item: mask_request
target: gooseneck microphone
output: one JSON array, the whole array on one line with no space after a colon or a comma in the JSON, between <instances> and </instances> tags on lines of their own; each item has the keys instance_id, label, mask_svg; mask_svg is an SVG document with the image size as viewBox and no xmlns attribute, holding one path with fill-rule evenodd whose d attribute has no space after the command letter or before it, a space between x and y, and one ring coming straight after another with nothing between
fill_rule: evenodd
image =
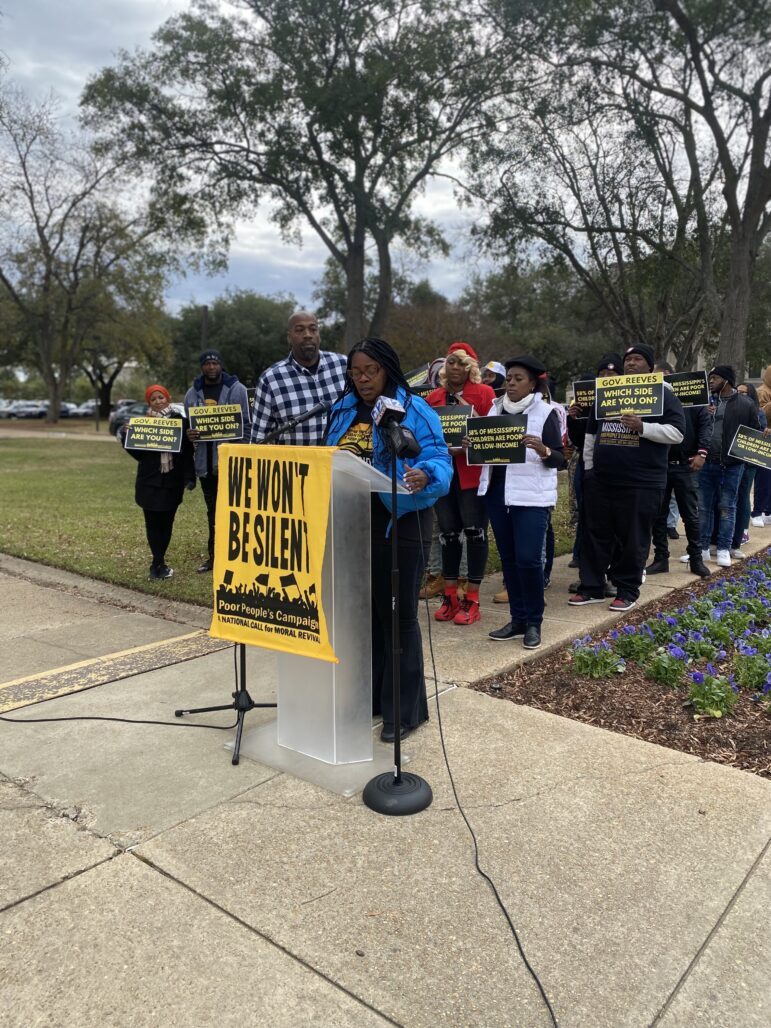
<instances>
[{"instance_id":1,"label":"gooseneck microphone","mask_svg":"<svg viewBox=\"0 0 771 1028\"><path fill-rule=\"evenodd\" d=\"M261 440L258 441L262 444L271 442L300 424L314 417L325 414L328 412L332 405L332 401L321 401L311 408L292 417L272 431Z\"/></svg>"}]
</instances>

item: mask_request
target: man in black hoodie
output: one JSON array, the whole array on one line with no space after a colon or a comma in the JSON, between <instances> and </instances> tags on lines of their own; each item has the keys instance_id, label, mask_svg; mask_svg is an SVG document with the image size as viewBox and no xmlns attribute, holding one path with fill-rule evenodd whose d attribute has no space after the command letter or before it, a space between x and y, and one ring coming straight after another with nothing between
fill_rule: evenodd
<instances>
[{"instance_id":1,"label":"man in black hoodie","mask_svg":"<svg viewBox=\"0 0 771 1028\"><path fill-rule=\"evenodd\" d=\"M646 568L648 574L664 573L669 571L669 554L667 524L667 516L671 497L673 492L683 521L688 544L687 551L691 572L702 577L708 577L710 573L703 561L701 554L698 491L698 473L705 463L712 427L712 420L706 406L684 407L685 421L685 434L682 443L669 446L667 481L662 508L653 526L654 561ZM653 369L669 375L673 372L672 366L665 361L658 361Z\"/></svg>"},{"instance_id":2,"label":"man in black hoodie","mask_svg":"<svg viewBox=\"0 0 771 1028\"><path fill-rule=\"evenodd\" d=\"M759 430L758 410L750 397L738 393L735 388L735 373L732 367L719 364L710 371L708 379L712 401L709 410L712 422L706 461L699 475L701 544L703 561L710 560L710 545L714 524L715 505L719 510L716 563L723 568L731 565L730 551L735 524L737 495L743 471L743 462L727 454L739 426L744 426Z\"/></svg>"}]
</instances>

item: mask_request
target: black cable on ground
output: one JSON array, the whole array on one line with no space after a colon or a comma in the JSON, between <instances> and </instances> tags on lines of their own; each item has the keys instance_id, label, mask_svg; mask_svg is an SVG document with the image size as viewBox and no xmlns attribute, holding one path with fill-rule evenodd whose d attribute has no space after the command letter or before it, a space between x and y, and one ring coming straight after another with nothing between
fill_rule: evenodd
<instances>
[{"instance_id":1,"label":"black cable on ground","mask_svg":"<svg viewBox=\"0 0 771 1028\"><path fill-rule=\"evenodd\" d=\"M456 805L473 841L475 869L487 883L508 924L515 941L523 963L536 985L547 1009L554 1028L558 1028L558 1022L554 1010L541 981L528 959L516 928L492 878L482 868L479 861L479 844L473 828L461 804L449 760L445 743L439 698L438 676L436 670L431 624L432 612L426 595L425 604L428 615L428 638L435 689L435 701L440 742L444 761ZM418 520L418 529L422 548L423 543L419 517Z\"/></svg>"},{"instance_id":2,"label":"black cable on ground","mask_svg":"<svg viewBox=\"0 0 771 1028\"><path fill-rule=\"evenodd\" d=\"M45 723L81 721L100 721L130 724L163 726L183 728L199 728L228 731L237 728L238 720L231 725L217 725L178 721L172 722L91 715L43 718L11 718L0 714L0 722L20 724ZM234 662L234 673L236 680L236 688L238 688L238 676L236 658L236 644L233 648ZM123 681L135 675L128 675L112 681ZM135 674L143 674L148 672L142 671ZM99 684L112 684L111 681ZM35 704L27 704L31 706Z\"/></svg>"}]
</instances>

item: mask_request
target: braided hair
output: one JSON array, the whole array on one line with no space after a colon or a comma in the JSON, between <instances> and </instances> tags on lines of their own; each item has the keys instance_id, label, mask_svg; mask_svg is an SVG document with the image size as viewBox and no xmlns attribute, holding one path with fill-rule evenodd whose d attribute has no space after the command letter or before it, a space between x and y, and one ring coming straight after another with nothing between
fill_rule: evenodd
<instances>
[{"instance_id":1,"label":"braided hair","mask_svg":"<svg viewBox=\"0 0 771 1028\"><path fill-rule=\"evenodd\" d=\"M360 351L383 367L387 374L386 394L394 396L397 386L401 386L407 394L407 402L409 403L412 391L403 373L397 353L387 341L377 337L366 337L355 344L349 353L347 359L347 371L350 371L353 356ZM347 375L343 395L348 394L354 390L354 384L351 378Z\"/></svg>"}]
</instances>

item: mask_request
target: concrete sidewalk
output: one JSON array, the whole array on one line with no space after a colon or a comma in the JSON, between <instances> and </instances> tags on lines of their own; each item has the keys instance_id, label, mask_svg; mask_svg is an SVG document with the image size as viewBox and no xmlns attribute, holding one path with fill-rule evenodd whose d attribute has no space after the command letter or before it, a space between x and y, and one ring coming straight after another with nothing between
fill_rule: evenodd
<instances>
[{"instance_id":1,"label":"concrete sidewalk","mask_svg":"<svg viewBox=\"0 0 771 1028\"><path fill-rule=\"evenodd\" d=\"M435 796L432 807L414 818L384 818L349 800L244 758L235 769L223 745L233 732L91 721L0 726L0 1025L96 1025L436 1026L542 1026L551 1022L488 886L475 871L472 842L453 800L433 700L430 723L406 741L412 768L430 782ZM752 775L457 687L528 657L519 643L493 644L485 633L508 618L491 600L500 579L484 583L482 622L467 628L432 623L444 740L460 799L479 840L480 864L495 881L562 1026L765 1026L770 1021L771 783ZM233 652L205 636L208 612L0 556L3 658L0 697L48 698L14 710L17 719L98 715L169 721L175 706L227 703L233 686ZM559 558L549 593L544 644L561 642L615 620L603 606L573 609L565 604L571 572ZM267 702L274 694L275 662L267 651L249 650L247 676L253 699ZM673 560L673 572L644 586L645 600L695 579ZM753 532L755 547L771 544L771 528ZM270 720L272 711L249 712L248 727ZM233 712L205 717L207 723L232 724Z\"/></svg>"}]
</instances>

